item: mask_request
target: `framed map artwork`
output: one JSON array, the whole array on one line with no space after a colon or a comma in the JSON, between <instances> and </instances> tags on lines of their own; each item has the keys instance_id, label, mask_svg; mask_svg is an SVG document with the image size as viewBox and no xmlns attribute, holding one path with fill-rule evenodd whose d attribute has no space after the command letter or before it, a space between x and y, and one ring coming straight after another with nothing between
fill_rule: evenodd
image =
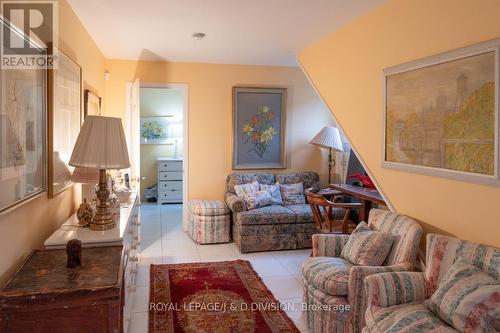
<instances>
[{"instance_id":1,"label":"framed map artwork","mask_svg":"<svg viewBox=\"0 0 500 333\"><path fill-rule=\"evenodd\" d=\"M384 69L384 134L383 167L436 176L494 185L500 185L498 170L499 161L498 122L498 61L500 41L495 40L390 68Z\"/></svg>"}]
</instances>

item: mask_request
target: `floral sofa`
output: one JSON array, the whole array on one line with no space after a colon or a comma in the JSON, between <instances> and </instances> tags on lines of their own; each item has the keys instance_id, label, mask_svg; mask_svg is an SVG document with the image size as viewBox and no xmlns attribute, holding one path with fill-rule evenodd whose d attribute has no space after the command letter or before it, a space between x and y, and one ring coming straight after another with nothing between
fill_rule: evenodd
<instances>
[{"instance_id":1,"label":"floral sofa","mask_svg":"<svg viewBox=\"0 0 500 333\"><path fill-rule=\"evenodd\" d=\"M287 184L303 183L304 189L311 188L319 190L320 186L318 173L313 172L303 172L274 175L270 173L232 173L227 177L225 199L228 206L232 212L233 223L232 228L233 239L242 253L251 252L307 248L311 247L311 237L316 231L314 219L309 204L304 204L280 206L276 205L263 207L251 210L246 210L246 204L235 193L234 185L247 184L257 181L262 184L271 185L276 183Z\"/></svg>"},{"instance_id":2,"label":"floral sofa","mask_svg":"<svg viewBox=\"0 0 500 333\"><path fill-rule=\"evenodd\" d=\"M365 285L367 297L367 307L365 315L366 326L363 332L395 332L399 331L410 332L458 332L454 328L443 321L423 303L428 301L438 288L441 281L446 281L446 275L451 272L455 262L462 260L490 276L494 282L500 280L500 249L436 234L427 234L426 265L425 272L407 272L385 273L370 276L365 279ZM472 281L473 277L461 275L459 279L451 281L456 295L447 294L443 301L444 307L453 310L441 312L440 316L456 315L458 310L464 320L461 324L466 328L462 331L473 332L482 331L477 325L480 320L488 320L484 314L490 310L496 308L497 316L500 305L500 296L497 292L488 302L484 302L475 307L469 298L465 306L456 300L464 300L468 292L473 289L469 286L465 286L465 280ZM491 318L489 329L483 331L494 332L500 331L500 323L498 319Z\"/></svg>"},{"instance_id":3,"label":"floral sofa","mask_svg":"<svg viewBox=\"0 0 500 333\"><path fill-rule=\"evenodd\" d=\"M372 209L369 214L368 227L372 230L382 231L394 235L394 241L389 253L381 266L362 266L356 265L340 257L343 248L347 243L350 235L320 234L313 235L313 253L311 258L306 259L302 265L302 277L304 289L304 301L307 305L307 317L309 329L314 332L360 332L364 325L364 316L366 305L364 278L374 273L405 271L413 270L422 233L422 229L417 222L406 216L384 210Z\"/></svg>"}]
</instances>

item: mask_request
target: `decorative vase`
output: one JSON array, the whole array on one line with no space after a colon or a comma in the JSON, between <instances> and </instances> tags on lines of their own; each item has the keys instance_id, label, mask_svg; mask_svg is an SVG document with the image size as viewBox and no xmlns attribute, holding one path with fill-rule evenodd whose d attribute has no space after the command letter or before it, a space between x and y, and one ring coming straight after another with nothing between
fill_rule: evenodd
<instances>
[{"instance_id":1,"label":"decorative vase","mask_svg":"<svg viewBox=\"0 0 500 333\"><path fill-rule=\"evenodd\" d=\"M77 211L77 218L79 222L79 225L84 226L88 225L92 220L95 214L95 211L90 203L89 204L85 198L84 202L80 204L80 205Z\"/></svg>"},{"instance_id":2,"label":"decorative vase","mask_svg":"<svg viewBox=\"0 0 500 333\"><path fill-rule=\"evenodd\" d=\"M117 195L114 193L112 194L111 194L108 201L112 217L114 222L118 223L120 218L120 202Z\"/></svg>"},{"instance_id":3,"label":"decorative vase","mask_svg":"<svg viewBox=\"0 0 500 333\"><path fill-rule=\"evenodd\" d=\"M94 198L96 197L92 198L92 200L90 204L94 211L97 209L98 202L96 198Z\"/></svg>"}]
</instances>

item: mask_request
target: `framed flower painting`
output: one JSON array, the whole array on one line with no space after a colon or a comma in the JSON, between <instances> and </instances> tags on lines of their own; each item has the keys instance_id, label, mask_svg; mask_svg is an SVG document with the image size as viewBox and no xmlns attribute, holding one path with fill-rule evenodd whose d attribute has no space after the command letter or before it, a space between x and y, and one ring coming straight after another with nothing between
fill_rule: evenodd
<instances>
[{"instance_id":1,"label":"framed flower painting","mask_svg":"<svg viewBox=\"0 0 500 333\"><path fill-rule=\"evenodd\" d=\"M265 88L243 87L233 87L233 169L286 169L286 88Z\"/></svg>"},{"instance_id":2,"label":"framed flower painting","mask_svg":"<svg viewBox=\"0 0 500 333\"><path fill-rule=\"evenodd\" d=\"M169 122L168 117L141 117L140 122L140 144L167 144L170 138L169 133Z\"/></svg>"}]
</instances>

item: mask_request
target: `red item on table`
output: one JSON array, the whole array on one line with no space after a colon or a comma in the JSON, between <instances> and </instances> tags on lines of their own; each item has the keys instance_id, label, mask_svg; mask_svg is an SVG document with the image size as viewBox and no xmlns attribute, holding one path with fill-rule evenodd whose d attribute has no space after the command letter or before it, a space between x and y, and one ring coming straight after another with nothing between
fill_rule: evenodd
<instances>
[{"instance_id":1,"label":"red item on table","mask_svg":"<svg viewBox=\"0 0 500 333\"><path fill-rule=\"evenodd\" d=\"M346 177L349 179L358 179L362 183L364 187L369 188L375 188L375 186L373 182L367 175L359 174L353 174Z\"/></svg>"}]
</instances>

